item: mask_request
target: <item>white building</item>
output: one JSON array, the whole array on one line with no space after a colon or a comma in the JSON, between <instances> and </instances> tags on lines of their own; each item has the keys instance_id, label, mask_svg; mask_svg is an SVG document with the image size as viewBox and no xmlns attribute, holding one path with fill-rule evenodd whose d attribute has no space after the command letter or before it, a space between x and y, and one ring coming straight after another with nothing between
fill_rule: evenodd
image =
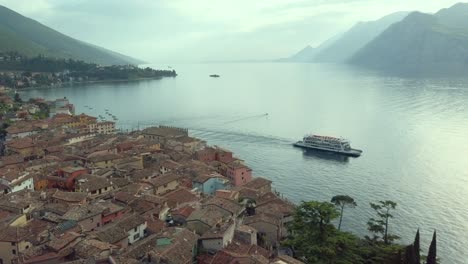
<instances>
[{"instance_id":1,"label":"white building","mask_svg":"<svg viewBox=\"0 0 468 264\"><path fill-rule=\"evenodd\" d=\"M115 123L110 121L106 121L108 122L101 122L89 124L88 127L90 133L106 134L110 134L115 133Z\"/></svg>"},{"instance_id":2,"label":"white building","mask_svg":"<svg viewBox=\"0 0 468 264\"><path fill-rule=\"evenodd\" d=\"M1 188L4 193L11 193L20 191L25 189L34 190L34 180L32 176L31 176L29 172L23 172L17 173L11 172L13 173L8 173L2 177L0 178L0 182Z\"/></svg>"}]
</instances>

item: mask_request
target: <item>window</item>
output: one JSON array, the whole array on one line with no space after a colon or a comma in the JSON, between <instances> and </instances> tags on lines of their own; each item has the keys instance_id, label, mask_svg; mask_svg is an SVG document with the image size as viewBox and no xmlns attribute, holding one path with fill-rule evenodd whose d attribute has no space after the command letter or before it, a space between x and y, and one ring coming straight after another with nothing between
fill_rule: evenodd
<instances>
[{"instance_id":1,"label":"window","mask_svg":"<svg viewBox=\"0 0 468 264\"><path fill-rule=\"evenodd\" d=\"M12 254L15 255L16 255L16 250L12 250Z\"/></svg>"},{"instance_id":2,"label":"window","mask_svg":"<svg viewBox=\"0 0 468 264\"><path fill-rule=\"evenodd\" d=\"M14 246L17 244L15 242L11 242L11 245Z\"/></svg>"},{"instance_id":3,"label":"window","mask_svg":"<svg viewBox=\"0 0 468 264\"><path fill-rule=\"evenodd\" d=\"M139 239L140 235L139 233L138 233L134 235L133 239L135 240Z\"/></svg>"},{"instance_id":4,"label":"window","mask_svg":"<svg viewBox=\"0 0 468 264\"><path fill-rule=\"evenodd\" d=\"M135 227L134 230L134 232L137 232L138 228L139 227Z\"/></svg>"}]
</instances>

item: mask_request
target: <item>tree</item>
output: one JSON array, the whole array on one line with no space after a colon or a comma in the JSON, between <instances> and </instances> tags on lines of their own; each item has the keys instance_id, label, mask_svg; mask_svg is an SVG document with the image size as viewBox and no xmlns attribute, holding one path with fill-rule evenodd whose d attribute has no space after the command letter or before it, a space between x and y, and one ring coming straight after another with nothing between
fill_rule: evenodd
<instances>
[{"instance_id":1,"label":"tree","mask_svg":"<svg viewBox=\"0 0 468 264\"><path fill-rule=\"evenodd\" d=\"M331 203L340 208L340 218L338 228L338 230L341 230L341 226L342 222L344 208L347 206L353 208L358 205L357 204L352 197L351 197L347 195L337 195L333 197L332 196Z\"/></svg>"},{"instance_id":2,"label":"tree","mask_svg":"<svg viewBox=\"0 0 468 264\"><path fill-rule=\"evenodd\" d=\"M394 240L400 238L397 236L388 234L388 227L390 218L393 218L393 216L390 212L396 208L397 204L398 203L388 200L384 201L380 201L377 203L370 203L371 208L375 210L379 218L370 218L367 224L368 226L368 230L374 234L373 240L376 241L381 238L385 244L390 244Z\"/></svg>"},{"instance_id":3,"label":"tree","mask_svg":"<svg viewBox=\"0 0 468 264\"><path fill-rule=\"evenodd\" d=\"M415 255L415 262L419 264L420 262L420 233L418 228L415 238L414 243L413 243Z\"/></svg>"},{"instance_id":4,"label":"tree","mask_svg":"<svg viewBox=\"0 0 468 264\"><path fill-rule=\"evenodd\" d=\"M22 100L19 94L17 93L15 93L14 100L16 102L21 103L22 101Z\"/></svg>"},{"instance_id":5,"label":"tree","mask_svg":"<svg viewBox=\"0 0 468 264\"><path fill-rule=\"evenodd\" d=\"M331 221L340 215L333 204L326 202L308 201L310 202L302 202L300 206L298 206L294 215L294 220L287 226L292 235L285 244L292 247L298 252L300 256L307 260L307 262L314 263L322 261L328 261L334 258L336 254L332 244L329 239L336 229L331 222Z\"/></svg>"},{"instance_id":6,"label":"tree","mask_svg":"<svg viewBox=\"0 0 468 264\"><path fill-rule=\"evenodd\" d=\"M436 231L434 231L433 236L429 249L428 255L427 257L426 264L435 264L437 263L436 242Z\"/></svg>"}]
</instances>

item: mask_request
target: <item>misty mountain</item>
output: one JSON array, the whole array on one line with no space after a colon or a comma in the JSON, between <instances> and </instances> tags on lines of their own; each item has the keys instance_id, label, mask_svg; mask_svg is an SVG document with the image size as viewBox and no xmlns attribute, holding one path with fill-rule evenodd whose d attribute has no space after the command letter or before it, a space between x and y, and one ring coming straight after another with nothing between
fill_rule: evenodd
<instances>
[{"instance_id":1,"label":"misty mountain","mask_svg":"<svg viewBox=\"0 0 468 264\"><path fill-rule=\"evenodd\" d=\"M339 34L325 41L321 44L318 47L314 48L309 45L290 57L277 60L277 62L312 62L316 54L332 45L337 40L341 37L341 34Z\"/></svg>"},{"instance_id":2,"label":"misty mountain","mask_svg":"<svg viewBox=\"0 0 468 264\"><path fill-rule=\"evenodd\" d=\"M456 4L450 8L444 9L433 15L416 12L412 13L400 22L394 24L358 52L351 58L350 63L370 68L399 74L416 75L429 75L466 74L468 70L468 4Z\"/></svg>"},{"instance_id":3,"label":"misty mountain","mask_svg":"<svg viewBox=\"0 0 468 264\"><path fill-rule=\"evenodd\" d=\"M280 62L308 62L312 60L315 55L317 51L316 48L314 48L309 45L307 46L295 54L288 58L283 58L276 61Z\"/></svg>"},{"instance_id":4,"label":"misty mountain","mask_svg":"<svg viewBox=\"0 0 468 264\"><path fill-rule=\"evenodd\" d=\"M15 51L27 56L36 56L40 54L50 57L59 58L69 58L106 65L117 64L137 64L143 62L138 60L106 49L74 39L52 29L36 21L23 16L3 6L0 6L0 52L6 52Z\"/></svg>"},{"instance_id":5,"label":"misty mountain","mask_svg":"<svg viewBox=\"0 0 468 264\"><path fill-rule=\"evenodd\" d=\"M360 22L358 23L327 47L316 53L313 59L314 62L331 62L336 63L345 62L355 54L359 50L394 23L400 21L410 13L408 12L398 12L386 16L375 21L365 22Z\"/></svg>"}]
</instances>

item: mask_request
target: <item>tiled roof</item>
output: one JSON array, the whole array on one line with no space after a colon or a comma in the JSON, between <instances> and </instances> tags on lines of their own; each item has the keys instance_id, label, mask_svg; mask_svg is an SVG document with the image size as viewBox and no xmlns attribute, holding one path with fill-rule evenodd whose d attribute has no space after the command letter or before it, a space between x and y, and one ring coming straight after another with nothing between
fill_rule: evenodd
<instances>
[{"instance_id":1,"label":"tiled roof","mask_svg":"<svg viewBox=\"0 0 468 264\"><path fill-rule=\"evenodd\" d=\"M143 130L142 133L145 134L157 136L166 137L180 137L185 136L188 134L186 132L176 128L156 127L151 127Z\"/></svg>"},{"instance_id":2,"label":"tiled roof","mask_svg":"<svg viewBox=\"0 0 468 264\"><path fill-rule=\"evenodd\" d=\"M48 242L47 245L48 247L57 252L59 251L75 240L81 236L80 234L73 232L68 232L63 235L55 238Z\"/></svg>"},{"instance_id":3,"label":"tiled roof","mask_svg":"<svg viewBox=\"0 0 468 264\"><path fill-rule=\"evenodd\" d=\"M280 220L278 218L270 216L271 215L261 214L256 214L252 216L248 216L244 218L244 222L242 222L246 225L257 223L269 223L271 224L279 227L281 224Z\"/></svg>"},{"instance_id":4,"label":"tiled roof","mask_svg":"<svg viewBox=\"0 0 468 264\"><path fill-rule=\"evenodd\" d=\"M199 200L199 198L193 193L191 191L184 188L179 188L175 190L164 195L165 198L167 198L168 206L171 208L175 208L179 205L186 203L194 202Z\"/></svg>"},{"instance_id":5,"label":"tiled roof","mask_svg":"<svg viewBox=\"0 0 468 264\"><path fill-rule=\"evenodd\" d=\"M243 185L245 187L253 189L258 189L267 185L271 185L272 181L269 180L261 177L255 177L249 182Z\"/></svg>"},{"instance_id":6,"label":"tiled roof","mask_svg":"<svg viewBox=\"0 0 468 264\"><path fill-rule=\"evenodd\" d=\"M158 256L168 263L173 264L179 264L192 263L192 259L194 255L193 251L196 245L198 240L198 236L192 232L186 229L180 229L176 230L171 238L171 244L161 247L157 247L152 253L157 256Z\"/></svg>"},{"instance_id":7,"label":"tiled roof","mask_svg":"<svg viewBox=\"0 0 468 264\"><path fill-rule=\"evenodd\" d=\"M231 200L221 198L217 197L212 197L203 203L204 206L215 206L223 209L236 216L241 212L242 212L244 208L239 204L238 203Z\"/></svg>"},{"instance_id":8,"label":"tiled roof","mask_svg":"<svg viewBox=\"0 0 468 264\"><path fill-rule=\"evenodd\" d=\"M104 211L104 207L98 204L88 204L90 205L82 206L76 206L72 208L66 213L63 215L63 219L70 220L80 221L100 214Z\"/></svg>"},{"instance_id":9,"label":"tiled roof","mask_svg":"<svg viewBox=\"0 0 468 264\"><path fill-rule=\"evenodd\" d=\"M179 175L170 173L170 174L161 175L155 178L148 180L148 182L152 185L156 187L159 187L172 182L180 179L182 177Z\"/></svg>"},{"instance_id":10,"label":"tiled roof","mask_svg":"<svg viewBox=\"0 0 468 264\"><path fill-rule=\"evenodd\" d=\"M113 244L120 241L124 239L128 236L128 231L133 229L138 226L145 223L147 221L143 217L137 214L134 214L122 219L115 223L113 223L106 227L101 231L95 234L101 241L106 242Z\"/></svg>"},{"instance_id":11,"label":"tiled roof","mask_svg":"<svg viewBox=\"0 0 468 264\"><path fill-rule=\"evenodd\" d=\"M76 178L76 182L75 187L77 190L78 188L83 192L91 192L112 186L111 182L107 178L84 174Z\"/></svg>"},{"instance_id":12,"label":"tiled roof","mask_svg":"<svg viewBox=\"0 0 468 264\"><path fill-rule=\"evenodd\" d=\"M187 217L187 222L192 221L200 221L206 224L211 227L222 221L222 220L225 216L225 214L218 209L214 208L201 208L203 209L198 209L192 212L188 218Z\"/></svg>"},{"instance_id":13,"label":"tiled roof","mask_svg":"<svg viewBox=\"0 0 468 264\"><path fill-rule=\"evenodd\" d=\"M87 195L86 193L74 192L66 192L58 190L52 195L52 198L58 199L67 202L80 202L86 199Z\"/></svg>"}]
</instances>

